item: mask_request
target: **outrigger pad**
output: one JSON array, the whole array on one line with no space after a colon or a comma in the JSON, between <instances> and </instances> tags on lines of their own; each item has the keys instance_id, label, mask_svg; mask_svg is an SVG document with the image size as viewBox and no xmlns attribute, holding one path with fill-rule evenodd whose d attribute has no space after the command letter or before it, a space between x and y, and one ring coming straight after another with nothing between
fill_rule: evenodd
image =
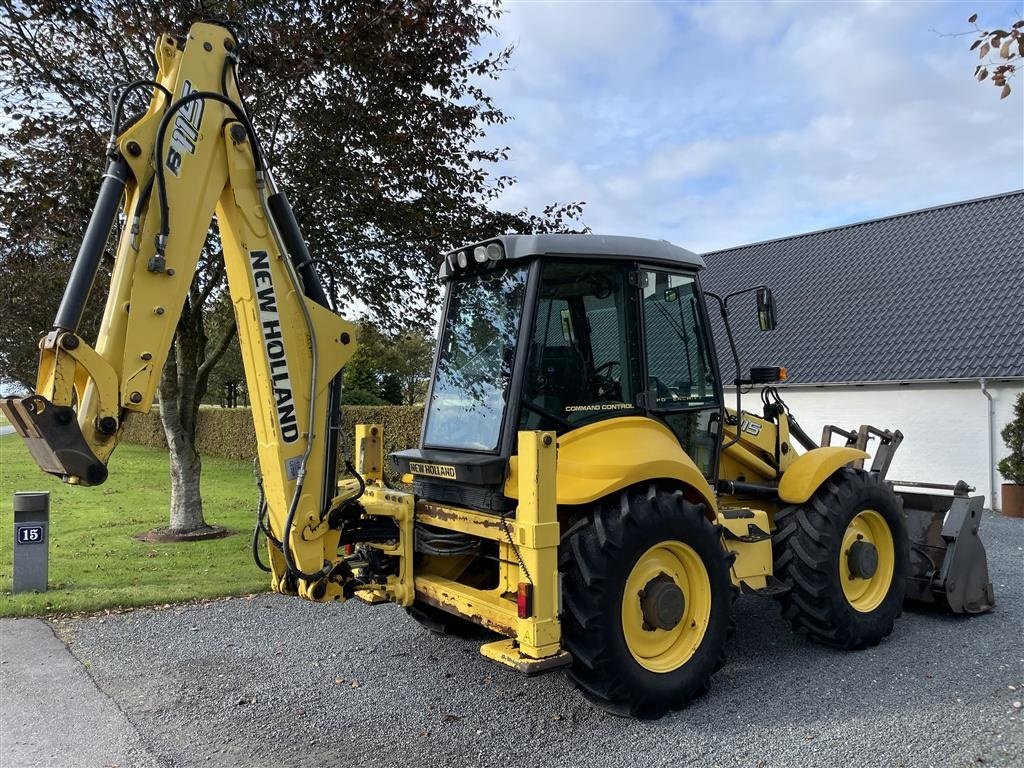
<instances>
[{"instance_id":1,"label":"outrigger pad","mask_svg":"<svg viewBox=\"0 0 1024 768\"><path fill-rule=\"evenodd\" d=\"M988 571L986 552L978 535L985 496L945 495L904 492L898 492L904 502L904 510L910 541L910 572L908 576L906 600L937 605L955 613L979 614L989 611L996 605Z\"/></svg>"},{"instance_id":2,"label":"outrigger pad","mask_svg":"<svg viewBox=\"0 0 1024 768\"><path fill-rule=\"evenodd\" d=\"M72 407L54 405L42 396L33 395L23 398L0 398L0 408L8 418L15 430L24 440L29 451L41 469L66 481L73 480L81 485L90 486L102 484L106 480L108 472L106 467L95 455L86 442L77 421L77 415Z\"/></svg>"}]
</instances>

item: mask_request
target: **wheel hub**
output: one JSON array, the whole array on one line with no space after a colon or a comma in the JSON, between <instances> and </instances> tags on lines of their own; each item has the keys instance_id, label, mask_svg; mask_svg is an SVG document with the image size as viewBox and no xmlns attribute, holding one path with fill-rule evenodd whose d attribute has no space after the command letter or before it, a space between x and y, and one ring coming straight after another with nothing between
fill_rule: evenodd
<instances>
[{"instance_id":1,"label":"wheel hub","mask_svg":"<svg viewBox=\"0 0 1024 768\"><path fill-rule=\"evenodd\" d=\"M888 523L881 513L872 509L865 509L856 513L846 527L836 565L844 596L854 610L864 613L875 611L886 599L895 577L896 561L895 541Z\"/></svg>"},{"instance_id":2,"label":"wheel hub","mask_svg":"<svg viewBox=\"0 0 1024 768\"><path fill-rule=\"evenodd\" d=\"M639 594L644 624L643 629L649 631L657 629L670 630L678 625L685 613L685 600L683 592L672 578L664 572L649 581Z\"/></svg>"},{"instance_id":3,"label":"wheel hub","mask_svg":"<svg viewBox=\"0 0 1024 768\"><path fill-rule=\"evenodd\" d=\"M877 571L879 563L878 549L871 543L863 540L859 540L851 544L847 558L850 572L854 577L869 579L873 577Z\"/></svg>"}]
</instances>

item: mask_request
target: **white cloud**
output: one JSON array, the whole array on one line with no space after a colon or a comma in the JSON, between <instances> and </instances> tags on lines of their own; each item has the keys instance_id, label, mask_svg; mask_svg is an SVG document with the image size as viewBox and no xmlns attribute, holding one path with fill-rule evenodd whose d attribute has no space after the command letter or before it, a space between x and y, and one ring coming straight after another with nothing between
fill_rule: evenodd
<instances>
[{"instance_id":1,"label":"white cloud","mask_svg":"<svg viewBox=\"0 0 1024 768\"><path fill-rule=\"evenodd\" d=\"M727 44L749 43L777 31L791 12L791 4L763 2L731 2L722 3L708 2L690 7L687 14L687 21L695 26L701 31ZM808 4L804 11L815 12L814 7Z\"/></svg>"},{"instance_id":2,"label":"white cloud","mask_svg":"<svg viewBox=\"0 0 1024 768\"><path fill-rule=\"evenodd\" d=\"M732 147L730 142L712 139L700 139L690 143L660 150L653 154L647 165L647 177L653 181L678 181L705 176L729 163Z\"/></svg>"},{"instance_id":3,"label":"white cloud","mask_svg":"<svg viewBox=\"0 0 1024 768\"><path fill-rule=\"evenodd\" d=\"M539 208L551 201L586 200L585 220L595 231L663 237L700 251L1024 187L1021 94L1000 102L993 89L972 82L973 63L962 38L939 37L931 28L955 29L971 11L955 6L900 3L848 4L544 4L514 3L499 28L504 39L519 39L513 70L495 87L495 97L517 119L492 137L513 149L507 170L520 179L501 202L509 208ZM994 19L1000 6L985 9Z\"/></svg>"},{"instance_id":4,"label":"white cloud","mask_svg":"<svg viewBox=\"0 0 1024 768\"><path fill-rule=\"evenodd\" d=\"M586 76L615 83L620 77L657 65L672 46L672 6L654 3L612 2L544 2L540 3L510 2L505 6L508 12L501 25L503 37L518 47L514 68L542 91L570 86Z\"/></svg>"}]
</instances>

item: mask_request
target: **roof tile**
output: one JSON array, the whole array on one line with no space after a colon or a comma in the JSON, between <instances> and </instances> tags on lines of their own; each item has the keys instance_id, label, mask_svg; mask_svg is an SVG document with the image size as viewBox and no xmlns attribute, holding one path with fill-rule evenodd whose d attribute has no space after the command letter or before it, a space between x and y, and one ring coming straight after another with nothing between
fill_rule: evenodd
<instances>
[{"instance_id":1,"label":"roof tile","mask_svg":"<svg viewBox=\"0 0 1024 768\"><path fill-rule=\"evenodd\" d=\"M785 365L794 384L1024 377L1024 189L1013 192L705 254L707 268L701 277L705 289L721 294L760 284L770 285L776 295L778 327L774 332L761 334L753 321L753 298L740 299L730 314L742 365ZM715 332L724 378L732 380L734 368L716 311Z\"/></svg>"}]
</instances>

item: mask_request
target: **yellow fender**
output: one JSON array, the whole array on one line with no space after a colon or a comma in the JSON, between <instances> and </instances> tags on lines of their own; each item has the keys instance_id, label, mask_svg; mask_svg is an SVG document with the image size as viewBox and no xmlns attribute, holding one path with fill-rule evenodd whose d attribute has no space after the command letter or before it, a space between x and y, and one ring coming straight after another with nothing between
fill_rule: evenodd
<instances>
[{"instance_id":1,"label":"yellow fender","mask_svg":"<svg viewBox=\"0 0 1024 768\"><path fill-rule=\"evenodd\" d=\"M792 504L805 503L830 476L843 466L859 459L868 458L869 454L859 449L839 446L829 446L811 450L797 458L784 473L778 487L778 495L782 501Z\"/></svg>"},{"instance_id":2,"label":"yellow fender","mask_svg":"<svg viewBox=\"0 0 1024 768\"><path fill-rule=\"evenodd\" d=\"M556 496L558 505L575 505L589 503L629 486L646 481L665 479L677 480L694 491L693 495L707 505L708 515L713 516L717 507L709 484L694 462L681 447L677 439L668 427L647 417L634 416L605 420L576 429L560 437L557 443ZM504 487L504 494L510 498L518 498L518 456L512 456L509 463L509 474Z\"/></svg>"}]
</instances>

